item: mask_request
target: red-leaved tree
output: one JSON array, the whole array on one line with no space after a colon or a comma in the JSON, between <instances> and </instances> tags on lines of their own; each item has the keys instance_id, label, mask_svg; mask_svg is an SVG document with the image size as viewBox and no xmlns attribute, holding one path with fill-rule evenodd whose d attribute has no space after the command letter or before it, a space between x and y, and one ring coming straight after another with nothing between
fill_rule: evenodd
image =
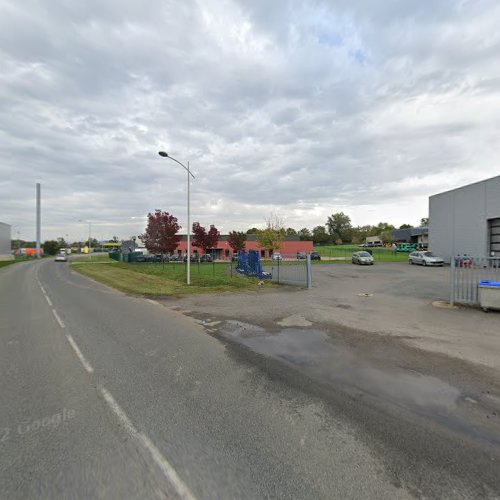
<instances>
[{"instance_id":1,"label":"red-leaved tree","mask_svg":"<svg viewBox=\"0 0 500 500\"><path fill-rule=\"evenodd\" d=\"M243 232L231 231L228 236L228 244L232 249L234 253L236 253L241 250L245 250L245 247L247 238L247 234Z\"/></svg>"},{"instance_id":2,"label":"red-leaved tree","mask_svg":"<svg viewBox=\"0 0 500 500\"><path fill-rule=\"evenodd\" d=\"M220 233L214 225L211 225L209 230L207 233L206 229L197 222L194 222L192 227L193 231L193 246L203 249L203 252L206 253L215 248L220 237Z\"/></svg>"},{"instance_id":3,"label":"red-leaved tree","mask_svg":"<svg viewBox=\"0 0 500 500\"><path fill-rule=\"evenodd\" d=\"M144 234L140 235L140 238L149 252L154 253L170 253L175 251L179 244L181 236L177 234L181 227L178 223L177 218L167 212L163 212L159 209L156 209L154 214L148 213L148 223Z\"/></svg>"}]
</instances>

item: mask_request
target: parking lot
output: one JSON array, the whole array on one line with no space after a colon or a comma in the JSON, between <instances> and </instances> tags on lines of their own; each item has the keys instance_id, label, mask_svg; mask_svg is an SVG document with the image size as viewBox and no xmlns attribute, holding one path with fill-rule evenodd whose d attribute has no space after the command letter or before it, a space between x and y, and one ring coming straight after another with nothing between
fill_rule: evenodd
<instances>
[{"instance_id":1,"label":"parking lot","mask_svg":"<svg viewBox=\"0 0 500 500\"><path fill-rule=\"evenodd\" d=\"M372 266L360 266L347 263L313 265L313 286L311 290L289 286L259 289L248 292L187 297L167 303L171 307L220 320L234 319L262 326L269 330L287 327L313 327L333 331L340 326L354 331L395 337L412 346L500 369L500 314L466 307L451 309L441 308L436 302L448 300L449 268L414 266L404 263L377 263Z\"/></svg>"}]
</instances>

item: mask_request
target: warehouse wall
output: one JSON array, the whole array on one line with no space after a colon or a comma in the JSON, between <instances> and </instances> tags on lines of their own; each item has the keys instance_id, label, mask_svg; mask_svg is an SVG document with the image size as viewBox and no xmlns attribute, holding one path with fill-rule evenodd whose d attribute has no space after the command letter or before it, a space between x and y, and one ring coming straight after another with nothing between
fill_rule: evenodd
<instances>
[{"instance_id":1,"label":"warehouse wall","mask_svg":"<svg viewBox=\"0 0 500 500\"><path fill-rule=\"evenodd\" d=\"M5 223L0 222L0 260L4 260L10 258L11 258L11 226Z\"/></svg>"},{"instance_id":2,"label":"warehouse wall","mask_svg":"<svg viewBox=\"0 0 500 500\"><path fill-rule=\"evenodd\" d=\"M452 254L469 254L475 256L488 256L488 219L500 217L500 176L429 197L429 213L430 217L429 232L429 249L444 258L449 263Z\"/></svg>"}]
</instances>

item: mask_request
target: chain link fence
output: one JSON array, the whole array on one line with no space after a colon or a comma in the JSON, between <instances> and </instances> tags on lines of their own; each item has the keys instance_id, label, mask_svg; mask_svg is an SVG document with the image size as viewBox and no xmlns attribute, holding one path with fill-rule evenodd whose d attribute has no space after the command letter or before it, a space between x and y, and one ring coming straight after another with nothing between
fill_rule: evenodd
<instances>
[{"instance_id":1,"label":"chain link fence","mask_svg":"<svg viewBox=\"0 0 500 500\"><path fill-rule=\"evenodd\" d=\"M271 260L263 260L262 263L263 270L272 276L271 280L276 283L308 288L312 288L312 269L310 255L306 254L300 256L294 255L275 253Z\"/></svg>"}]
</instances>

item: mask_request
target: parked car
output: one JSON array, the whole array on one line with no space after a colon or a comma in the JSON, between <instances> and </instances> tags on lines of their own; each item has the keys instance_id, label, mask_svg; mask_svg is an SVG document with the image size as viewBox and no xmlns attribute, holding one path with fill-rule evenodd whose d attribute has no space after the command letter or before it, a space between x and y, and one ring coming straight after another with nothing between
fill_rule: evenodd
<instances>
[{"instance_id":1,"label":"parked car","mask_svg":"<svg viewBox=\"0 0 500 500\"><path fill-rule=\"evenodd\" d=\"M211 255L209 254L203 254L200 258L200 262L213 262L213 259Z\"/></svg>"},{"instance_id":2,"label":"parked car","mask_svg":"<svg viewBox=\"0 0 500 500\"><path fill-rule=\"evenodd\" d=\"M164 262L168 262L169 261L169 257L167 255L159 254L154 254L152 257L152 261L158 263Z\"/></svg>"},{"instance_id":3,"label":"parked car","mask_svg":"<svg viewBox=\"0 0 500 500\"><path fill-rule=\"evenodd\" d=\"M321 256L319 252L317 251L312 251L310 255L311 256L311 260L321 260Z\"/></svg>"},{"instance_id":4,"label":"parked car","mask_svg":"<svg viewBox=\"0 0 500 500\"><path fill-rule=\"evenodd\" d=\"M368 252L366 251L359 251L352 254L352 263L354 264L365 265L373 265L374 263L374 259L372 255Z\"/></svg>"},{"instance_id":5,"label":"parked car","mask_svg":"<svg viewBox=\"0 0 500 500\"><path fill-rule=\"evenodd\" d=\"M307 253L305 252L297 252L297 259L298 259L302 260L307 259Z\"/></svg>"},{"instance_id":6,"label":"parked car","mask_svg":"<svg viewBox=\"0 0 500 500\"><path fill-rule=\"evenodd\" d=\"M232 257L232 261L234 262L238 262L238 255L237 253L233 253Z\"/></svg>"},{"instance_id":7,"label":"parked car","mask_svg":"<svg viewBox=\"0 0 500 500\"><path fill-rule=\"evenodd\" d=\"M199 260L199 258L197 254L191 254L190 259L191 262L198 262ZM187 255L185 255L183 259L183 262L187 262Z\"/></svg>"},{"instance_id":8,"label":"parked car","mask_svg":"<svg viewBox=\"0 0 500 500\"><path fill-rule=\"evenodd\" d=\"M442 258L435 255L429 251L417 251L409 254L408 260L409 264L419 264L425 266L444 266L444 261Z\"/></svg>"},{"instance_id":9,"label":"parked car","mask_svg":"<svg viewBox=\"0 0 500 500\"><path fill-rule=\"evenodd\" d=\"M67 262L67 257L65 252L61 252L57 254L55 258L55 262Z\"/></svg>"},{"instance_id":10,"label":"parked car","mask_svg":"<svg viewBox=\"0 0 500 500\"><path fill-rule=\"evenodd\" d=\"M275 252L274 254L273 252L271 259L274 261L280 261L282 260L282 256L281 253L277 252Z\"/></svg>"},{"instance_id":11,"label":"parked car","mask_svg":"<svg viewBox=\"0 0 500 500\"><path fill-rule=\"evenodd\" d=\"M178 254L172 254L169 258L171 262L177 262L182 260L181 256Z\"/></svg>"}]
</instances>

